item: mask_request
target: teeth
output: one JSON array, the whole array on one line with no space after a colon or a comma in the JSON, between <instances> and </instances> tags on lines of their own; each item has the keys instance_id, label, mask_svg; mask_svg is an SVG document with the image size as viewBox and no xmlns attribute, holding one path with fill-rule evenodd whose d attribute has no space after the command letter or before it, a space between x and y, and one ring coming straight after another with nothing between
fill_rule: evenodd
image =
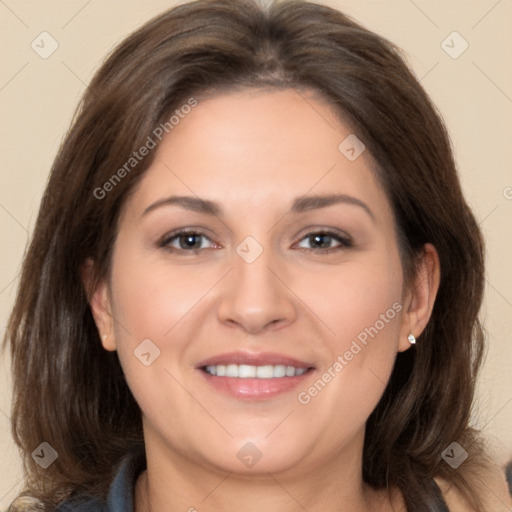
<instances>
[{"instance_id":1,"label":"teeth","mask_svg":"<svg viewBox=\"0 0 512 512\"><path fill-rule=\"evenodd\" d=\"M292 366L280 365L270 365L260 366L228 364L229 365L214 365L205 367L206 372L212 375L220 377L243 378L253 378L266 379L288 377L298 376L303 374L308 370L305 368L296 368Z\"/></svg>"},{"instance_id":2,"label":"teeth","mask_svg":"<svg viewBox=\"0 0 512 512\"><path fill-rule=\"evenodd\" d=\"M284 377L286 374L286 366L282 365L276 365L274 368L273 372L273 376L276 378Z\"/></svg>"},{"instance_id":3,"label":"teeth","mask_svg":"<svg viewBox=\"0 0 512 512\"><path fill-rule=\"evenodd\" d=\"M226 371L225 376L228 377L238 377L238 365L232 364L226 366Z\"/></svg>"},{"instance_id":4,"label":"teeth","mask_svg":"<svg viewBox=\"0 0 512 512\"><path fill-rule=\"evenodd\" d=\"M239 365L238 368L238 372L236 376L235 374L235 377L244 378L255 378L257 375L257 369L255 366L245 365Z\"/></svg>"}]
</instances>

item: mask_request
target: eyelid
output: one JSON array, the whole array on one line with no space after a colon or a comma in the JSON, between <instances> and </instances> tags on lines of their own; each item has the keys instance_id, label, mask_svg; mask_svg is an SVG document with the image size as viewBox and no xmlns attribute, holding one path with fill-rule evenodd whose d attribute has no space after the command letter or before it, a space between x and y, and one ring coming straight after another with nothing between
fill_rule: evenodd
<instances>
[{"instance_id":1,"label":"eyelid","mask_svg":"<svg viewBox=\"0 0 512 512\"><path fill-rule=\"evenodd\" d=\"M310 253L328 253L343 249L348 249L353 247L353 238L347 233L331 228L313 227L309 227L307 231L302 234L298 240L292 247L293 248L309 237L320 234L331 238L338 242L338 246L325 248L313 248L297 247L302 251ZM222 248L222 245L215 242L206 233L204 228L184 227L172 231L164 235L157 243L158 247L165 249L172 252L195 254L210 248L197 248L183 249L170 246L171 241L178 238L183 235L191 234L205 238L217 246L216 248Z\"/></svg>"},{"instance_id":2,"label":"eyelid","mask_svg":"<svg viewBox=\"0 0 512 512\"><path fill-rule=\"evenodd\" d=\"M299 243L305 239L311 236L319 234L332 238L338 242L339 246L327 248L328 249L316 248L299 248L302 250L309 252L322 252L324 253L343 248L347 249L353 247L354 242L351 236L347 233L336 230L323 228L314 228L309 230L299 238Z\"/></svg>"},{"instance_id":3,"label":"eyelid","mask_svg":"<svg viewBox=\"0 0 512 512\"><path fill-rule=\"evenodd\" d=\"M164 248L170 251L175 251L193 253L204 249L195 249L185 250L172 247L169 246L170 242L174 239L182 235L192 234L200 236L205 238L209 240L216 245L220 245L213 241L211 237L206 234L204 228L185 227L187 228L179 228L170 232L166 233L163 237L161 237L157 243L158 247Z\"/></svg>"}]
</instances>

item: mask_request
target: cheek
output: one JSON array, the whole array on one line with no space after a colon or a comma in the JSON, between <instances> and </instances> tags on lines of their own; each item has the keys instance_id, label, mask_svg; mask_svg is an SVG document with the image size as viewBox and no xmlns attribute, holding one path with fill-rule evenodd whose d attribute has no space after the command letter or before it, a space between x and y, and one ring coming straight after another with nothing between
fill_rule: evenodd
<instances>
[{"instance_id":1,"label":"cheek","mask_svg":"<svg viewBox=\"0 0 512 512\"><path fill-rule=\"evenodd\" d=\"M209 288L215 284L215 276L209 276L190 266L183 267L166 265L161 256L159 258L137 257L137 251L128 248L115 256L113 264L112 284L113 294L112 301L114 313L118 326L117 332L120 343L118 349L123 350L126 344L140 343L145 338L153 339L161 345L172 339L172 332L181 320L187 316Z\"/></svg>"},{"instance_id":2,"label":"cheek","mask_svg":"<svg viewBox=\"0 0 512 512\"><path fill-rule=\"evenodd\" d=\"M156 392L173 386L172 375L174 375L178 362L182 360L187 344L187 336L180 335L184 325L189 325L195 306L208 289L215 284L215 280L192 270L191 266L186 269L166 265L160 260L143 257L121 238L113 258L111 282L112 290L111 298L115 329L116 348L129 386L138 402L149 408L155 402Z\"/></svg>"},{"instance_id":3,"label":"cheek","mask_svg":"<svg viewBox=\"0 0 512 512\"><path fill-rule=\"evenodd\" d=\"M183 330L189 329L193 318L194 307L209 288L215 284L215 279L196 272L190 266L186 270L175 267L171 267L148 258L136 257L138 252L120 244L120 250L114 255L111 280L112 290L112 305L115 328L116 348L128 386L146 416L150 417L156 425L165 417L165 424L161 431L169 429L174 431L177 437L181 431L179 421L181 417L165 414L165 410L189 411L191 405L190 397L180 385L183 375L178 363L183 362L188 342ZM201 410L195 410L194 415L201 415Z\"/></svg>"},{"instance_id":4,"label":"cheek","mask_svg":"<svg viewBox=\"0 0 512 512\"><path fill-rule=\"evenodd\" d=\"M309 294L311 308L332 333L325 335L329 356L313 385L298 395L298 402L310 409L310 416L326 422L325 414L329 414L336 424L355 429L362 426L377 404L389 379L396 358L403 307L401 303L402 278L400 265L392 260L380 262L375 261L372 265L365 264L348 266L344 269L340 267L335 275L316 280L316 285Z\"/></svg>"},{"instance_id":5,"label":"cheek","mask_svg":"<svg viewBox=\"0 0 512 512\"><path fill-rule=\"evenodd\" d=\"M330 273L318 274L305 278L302 283L303 290L302 295L307 297L307 303L330 332L331 336L326 338L329 342L330 348L338 352L350 349L350 341L357 339L363 343L369 338L380 336L388 338L398 335L402 294L402 275L400 263L393 258L379 260L375 258L371 260L354 261L346 265L341 265ZM395 343L392 348L397 348Z\"/></svg>"}]
</instances>

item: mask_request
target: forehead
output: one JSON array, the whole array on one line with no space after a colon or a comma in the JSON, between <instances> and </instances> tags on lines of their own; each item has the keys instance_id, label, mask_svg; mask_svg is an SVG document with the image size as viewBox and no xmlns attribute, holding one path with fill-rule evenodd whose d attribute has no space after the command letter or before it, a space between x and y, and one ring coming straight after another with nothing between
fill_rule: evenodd
<instances>
[{"instance_id":1,"label":"forehead","mask_svg":"<svg viewBox=\"0 0 512 512\"><path fill-rule=\"evenodd\" d=\"M259 89L225 93L201 100L176 123L158 146L156 157L142 179L132 199L138 210L168 193L199 196L240 209L280 206L306 194L342 193L352 195L375 205L376 210L390 210L383 190L375 176L373 159L366 149L354 159L363 147L350 128L319 95L311 91L299 91L292 89L277 91Z\"/></svg>"}]
</instances>

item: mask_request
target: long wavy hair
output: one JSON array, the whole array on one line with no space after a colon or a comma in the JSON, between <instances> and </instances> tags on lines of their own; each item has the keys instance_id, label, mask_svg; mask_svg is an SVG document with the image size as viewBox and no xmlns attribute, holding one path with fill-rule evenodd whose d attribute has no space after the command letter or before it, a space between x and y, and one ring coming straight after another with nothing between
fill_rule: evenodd
<instances>
[{"instance_id":1,"label":"long wavy hair","mask_svg":"<svg viewBox=\"0 0 512 512\"><path fill-rule=\"evenodd\" d=\"M478 471L487 459L480 436L469 423L477 375L484 350L484 334L478 318L484 286L484 249L480 229L462 194L447 131L438 113L394 44L364 28L337 10L301 0L261 4L254 0L200 0L176 6L145 24L121 43L104 62L84 94L70 128L56 156L23 267L18 292L3 345L11 349L13 377L12 433L23 455L26 478L25 495L36 499L42 510L52 510L62 499L82 491L105 497L117 465L124 456L143 446L141 412L127 385L116 353L103 350L81 278L84 262L92 257L96 280L108 275L120 209L156 153L151 151L104 194L105 184L180 106L208 94L242 88L312 89L321 94L364 143L378 164L376 172L392 206L399 239L402 264L408 281L414 276L416 258L428 241L436 247L440 258L441 282L431 318L415 347L399 355L383 397L367 422L363 458L363 479L374 488L399 488L410 511L426 511L433 492L425 483L435 476L454 484L477 510L482 511L476 484ZM440 455L454 440L467 450L469 457L455 472ZM51 466L43 470L30 456L41 442L48 442L59 455Z\"/></svg>"}]
</instances>

